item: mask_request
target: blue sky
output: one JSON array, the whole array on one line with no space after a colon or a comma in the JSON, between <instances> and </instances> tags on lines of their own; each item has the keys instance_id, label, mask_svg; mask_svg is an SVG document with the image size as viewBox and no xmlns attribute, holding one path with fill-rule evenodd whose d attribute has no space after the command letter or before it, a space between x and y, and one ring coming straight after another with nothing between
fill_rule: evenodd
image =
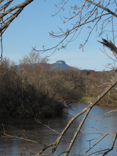
<instances>
[{"instance_id":1,"label":"blue sky","mask_svg":"<svg viewBox=\"0 0 117 156\"><path fill-rule=\"evenodd\" d=\"M58 26L67 29L67 26L69 26L69 23L65 25L62 22L59 15L61 14L62 15L67 16L67 11L63 11L58 15L54 17L52 16L57 10L54 5L55 1L51 0L44 1L42 0L35 0L25 8L24 9L21 13L11 24L7 29L3 35L3 43L4 57L6 57L18 64L19 60L30 53L32 51L32 47L36 47L36 49L42 49L42 48L44 44L45 48L49 48L53 46L59 42L59 39L53 38L49 35L49 32L53 31L57 32L58 30ZM95 31L93 32L90 38L83 51L79 49L79 45L86 39L87 31L83 30L83 31L79 37L73 42L69 43L69 45L64 49L57 51L50 57L49 58L49 63L54 63L59 60L64 60L68 65L76 67L82 69L91 69L99 71L100 70L108 70L110 69L106 68L107 64L113 62L100 50L103 49L103 48L101 44L97 42L97 40L101 40L101 37L97 39ZM43 57L47 55L48 57L52 52L48 51L43 54L40 55ZM71 0L67 6L67 9L69 9ZM21 3L24 0L20 0ZM56 0L56 4L58 1L60 0ZM15 1L16 2L12 4L14 5L17 2ZM74 0L73 0L72 3L76 1Z\"/></svg>"}]
</instances>

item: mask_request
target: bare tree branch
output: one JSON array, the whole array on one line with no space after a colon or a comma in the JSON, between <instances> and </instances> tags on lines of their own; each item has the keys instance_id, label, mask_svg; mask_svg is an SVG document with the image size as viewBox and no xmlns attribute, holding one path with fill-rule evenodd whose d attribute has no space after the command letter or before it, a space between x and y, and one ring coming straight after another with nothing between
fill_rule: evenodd
<instances>
[{"instance_id":1,"label":"bare tree branch","mask_svg":"<svg viewBox=\"0 0 117 156\"><path fill-rule=\"evenodd\" d=\"M102 155L104 156L109 153L109 152L113 150L114 146L117 136L117 131L116 131L112 144L111 148Z\"/></svg>"},{"instance_id":2,"label":"bare tree branch","mask_svg":"<svg viewBox=\"0 0 117 156\"><path fill-rule=\"evenodd\" d=\"M0 27L0 32L2 32L3 33L14 19L20 14L23 9L33 1L35 0L26 0L22 3L13 7L6 11L5 10L13 0L9 0L6 4L2 4L4 5L2 6L0 11L4 10L0 15L0 19L4 17L5 16L10 14L10 16L7 22L1 24L3 25ZM12 11L13 11L16 10L13 14ZM1 3L4 1L0 2Z\"/></svg>"},{"instance_id":3,"label":"bare tree branch","mask_svg":"<svg viewBox=\"0 0 117 156\"><path fill-rule=\"evenodd\" d=\"M67 29L63 30L62 28L58 29L61 31L50 33L53 38L63 38L57 45L52 47L53 48L42 49L44 50L40 50L34 49L39 52L44 52L49 50L60 49L67 46L70 42L74 41L80 35L83 30L83 28L87 28L85 26L88 28L90 28L88 34L85 38L85 39L84 43L78 43L80 44L80 48L84 49L84 47L88 41L90 37L95 28L98 33L98 37L101 35L106 33L105 30L107 26L111 23L112 23L112 33L113 39L115 39L116 34L114 33L113 32L115 32L115 28L113 26L116 22L117 13L116 12L116 8L114 13L109 7L111 6L111 1L99 0L98 2L93 1L89 0L84 0L82 1L76 2L76 4L70 7L72 8L69 11L69 17L63 17L62 22L63 20L63 24L64 24L71 21L71 25ZM63 0L60 4L56 5L58 4L55 5L58 10L55 14L54 16L61 12L60 11L64 10L66 5L68 2L68 0ZM113 5L116 4L116 0L112 2ZM76 20L75 21L73 24L72 21ZM98 32L97 30L98 27ZM98 25L99 23L99 27Z\"/></svg>"},{"instance_id":4,"label":"bare tree branch","mask_svg":"<svg viewBox=\"0 0 117 156\"><path fill-rule=\"evenodd\" d=\"M117 17L117 14L116 14L107 8L104 7L98 4L102 1L100 0L99 3L96 3L92 1L88 0L85 0L88 2L92 4L93 4L99 8L100 8L106 11L110 14L116 17Z\"/></svg>"},{"instance_id":5,"label":"bare tree branch","mask_svg":"<svg viewBox=\"0 0 117 156\"><path fill-rule=\"evenodd\" d=\"M91 110L93 107L94 106L110 91L117 83L117 74L115 78L115 79L112 83L112 84L107 87L97 98L96 100L87 107L84 109L70 120L67 125L62 132L55 142L55 144L49 156L53 156L52 155L55 151L60 141L63 136L74 120L85 112L86 112L85 116L84 117L80 123L78 127L76 132L75 132L73 137L66 152L64 153L67 153L63 156L67 156L69 154L71 147L72 147L75 140L82 127L82 126Z\"/></svg>"},{"instance_id":6,"label":"bare tree branch","mask_svg":"<svg viewBox=\"0 0 117 156\"><path fill-rule=\"evenodd\" d=\"M107 40L102 38L103 41L101 42L102 41L97 41L101 43L108 48L117 55L117 48L111 41L107 41Z\"/></svg>"}]
</instances>

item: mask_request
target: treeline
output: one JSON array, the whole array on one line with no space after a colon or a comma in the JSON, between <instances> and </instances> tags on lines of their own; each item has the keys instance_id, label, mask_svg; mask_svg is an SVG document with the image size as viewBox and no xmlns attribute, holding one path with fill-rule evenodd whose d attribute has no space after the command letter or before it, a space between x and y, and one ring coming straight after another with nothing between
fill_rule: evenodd
<instances>
[{"instance_id":1,"label":"treeline","mask_svg":"<svg viewBox=\"0 0 117 156\"><path fill-rule=\"evenodd\" d=\"M47 58L41 58L38 53L31 52L28 56L26 56L21 60L20 61L20 65L18 66L11 64L9 60L5 59L4 59L0 65L0 115L11 116L24 117L28 116L39 117L43 116L46 117L54 116L61 113L63 110L68 108L70 103L78 102L84 95L85 91L85 85L84 80L78 70L56 71L51 71L46 63L48 61Z\"/></svg>"},{"instance_id":2,"label":"treeline","mask_svg":"<svg viewBox=\"0 0 117 156\"><path fill-rule=\"evenodd\" d=\"M68 108L71 103L77 103L84 97L90 97L93 101L111 82L115 75L114 70L110 72L99 72L99 73L92 71L85 74L79 70L76 69L72 70L50 70L50 66L47 63L47 58L41 58L39 54L33 52L23 58L18 66L12 63L7 59L3 60L0 65L0 116L15 116L24 117L28 116L39 117L43 116L46 117L50 117L61 114L63 110ZM104 105L108 105L112 106L117 104L117 99L116 90L117 88L115 87L97 104Z\"/></svg>"},{"instance_id":3,"label":"treeline","mask_svg":"<svg viewBox=\"0 0 117 156\"><path fill-rule=\"evenodd\" d=\"M85 83L86 90L85 91L85 97L89 97L94 101L96 97L106 89L104 88L107 88L112 82L115 77L116 74L114 69L110 71L94 72L94 71L89 74L84 76L86 80ZM104 97L103 98L103 99L98 102L99 105L104 106L117 106L117 88L116 86Z\"/></svg>"}]
</instances>

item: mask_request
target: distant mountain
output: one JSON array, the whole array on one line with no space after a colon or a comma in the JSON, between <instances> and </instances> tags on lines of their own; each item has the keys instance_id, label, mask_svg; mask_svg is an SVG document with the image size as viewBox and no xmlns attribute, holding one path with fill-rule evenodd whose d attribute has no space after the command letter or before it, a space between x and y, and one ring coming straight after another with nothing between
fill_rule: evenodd
<instances>
[{"instance_id":1,"label":"distant mountain","mask_svg":"<svg viewBox=\"0 0 117 156\"><path fill-rule=\"evenodd\" d=\"M36 63L35 66L35 67L37 66L41 68L41 66L45 69L49 71L53 71L64 70L71 70L69 69L74 70L78 70L81 74L81 75L85 77L86 76L90 77L91 78L100 78L104 77L110 73L111 75L112 71L98 71L90 70L86 69L80 70L71 66L67 65L65 61L61 60L57 60L59 61L55 61L57 62L52 64L46 63L38 63L40 64ZM17 70L20 70L21 69L20 65L16 65L18 66L15 66ZM30 67L31 69L31 65L29 65Z\"/></svg>"},{"instance_id":2,"label":"distant mountain","mask_svg":"<svg viewBox=\"0 0 117 156\"><path fill-rule=\"evenodd\" d=\"M52 64L46 63L35 63L34 66L36 67L37 66L41 67L42 66L46 69L51 71L52 70L56 71L59 70L69 70L70 69L75 70L77 69L66 64L66 62L62 60L58 60L60 61L55 61L57 62ZM17 65L15 66L17 70L20 70L21 66L19 65ZM31 67L31 65L29 64L30 69Z\"/></svg>"},{"instance_id":3,"label":"distant mountain","mask_svg":"<svg viewBox=\"0 0 117 156\"><path fill-rule=\"evenodd\" d=\"M73 70L77 68L75 68L70 66L65 63L65 61L61 60L57 61L55 62L57 63L50 64L50 70L66 70L73 69Z\"/></svg>"}]
</instances>

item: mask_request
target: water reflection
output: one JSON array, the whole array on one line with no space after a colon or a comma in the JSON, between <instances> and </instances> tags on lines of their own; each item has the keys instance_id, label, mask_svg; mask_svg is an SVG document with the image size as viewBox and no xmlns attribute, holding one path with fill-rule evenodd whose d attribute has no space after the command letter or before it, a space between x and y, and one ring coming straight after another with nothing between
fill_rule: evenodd
<instances>
[{"instance_id":1,"label":"water reflection","mask_svg":"<svg viewBox=\"0 0 117 156\"><path fill-rule=\"evenodd\" d=\"M24 140L13 139L13 138L2 137L2 126L0 123L0 155L6 155L4 156L10 155L14 156L23 154L26 155L31 155L33 150L35 153L40 151L43 147L43 145L47 145L55 141L58 135L52 131L40 124L38 124L32 119L4 119L4 126L7 134L8 134L21 137L23 133L29 139L34 140L38 142L38 144L33 143L24 141ZM98 141L97 138L101 138L101 133L105 134L106 133L115 133L117 126L116 122L117 118L117 113L111 113L112 116L104 118L100 117L98 117L103 115L108 111L115 109L113 108L95 106L92 110L84 124L82 128L82 131L78 136L71 151L70 155L79 154L82 150L82 152L86 150L89 146L91 146ZM73 136L83 116L83 114L81 117L74 121L74 122L66 133L62 139L60 144L54 154L55 156L64 151L68 148L69 143ZM45 120L42 121L46 124L49 124L51 128L55 129L56 131L61 132L64 128L72 116L71 114L68 114L58 118L53 118L51 121ZM95 152L96 150L100 150L104 148L110 147L110 146L112 142L113 138L112 136L108 136L98 145L90 152ZM86 107L86 105L80 104L82 105L73 106L70 110L70 112L76 114ZM117 151L115 148L113 151L108 154L111 155L116 156ZM46 156L50 152L51 148L46 151ZM89 154L88 152L87 155Z\"/></svg>"}]
</instances>

